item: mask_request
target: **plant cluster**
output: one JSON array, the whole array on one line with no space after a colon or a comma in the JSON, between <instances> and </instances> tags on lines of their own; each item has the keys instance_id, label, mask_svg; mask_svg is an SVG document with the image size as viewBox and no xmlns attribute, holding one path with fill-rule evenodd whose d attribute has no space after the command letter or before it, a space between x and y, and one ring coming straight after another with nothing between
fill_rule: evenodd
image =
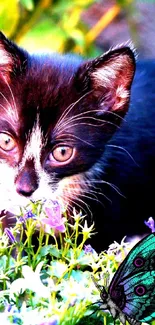
<instances>
[{"instance_id":1,"label":"plant cluster","mask_svg":"<svg viewBox=\"0 0 155 325\"><path fill-rule=\"evenodd\" d=\"M97 303L100 299L99 293L90 276L94 275L101 285L107 286L118 266L131 247L123 240L121 244L115 243L110 246L107 252L102 252L99 254L89 245L89 240L94 231L94 223L89 228L84 217L74 209L73 216L68 220L66 211L62 211L60 204L56 201L32 202L25 208L21 210L20 216L16 217L15 227L3 229L3 218L1 218L0 227L0 323L6 325L14 324L27 325L56 325L93 324L114 323L109 313L104 311L100 311Z\"/></svg>"}]
</instances>

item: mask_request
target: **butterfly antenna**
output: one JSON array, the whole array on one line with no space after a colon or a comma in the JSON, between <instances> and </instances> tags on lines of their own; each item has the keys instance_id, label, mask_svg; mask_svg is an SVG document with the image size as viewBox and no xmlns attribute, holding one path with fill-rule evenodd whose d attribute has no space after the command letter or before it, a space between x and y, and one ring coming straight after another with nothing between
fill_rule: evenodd
<instances>
[{"instance_id":1,"label":"butterfly antenna","mask_svg":"<svg viewBox=\"0 0 155 325\"><path fill-rule=\"evenodd\" d=\"M102 292L102 286L99 285L96 281L93 275L91 275L92 280L96 287L99 291L101 294Z\"/></svg>"}]
</instances>

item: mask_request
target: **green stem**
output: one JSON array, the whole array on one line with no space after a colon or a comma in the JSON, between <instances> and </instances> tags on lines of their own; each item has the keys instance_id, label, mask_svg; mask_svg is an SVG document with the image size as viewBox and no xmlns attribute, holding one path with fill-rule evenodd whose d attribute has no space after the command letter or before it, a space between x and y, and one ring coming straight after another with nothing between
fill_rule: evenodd
<instances>
[{"instance_id":1,"label":"green stem","mask_svg":"<svg viewBox=\"0 0 155 325\"><path fill-rule=\"evenodd\" d=\"M49 234L46 234L45 242L45 246L47 246L49 242Z\"/></svg>"}]
</instances>

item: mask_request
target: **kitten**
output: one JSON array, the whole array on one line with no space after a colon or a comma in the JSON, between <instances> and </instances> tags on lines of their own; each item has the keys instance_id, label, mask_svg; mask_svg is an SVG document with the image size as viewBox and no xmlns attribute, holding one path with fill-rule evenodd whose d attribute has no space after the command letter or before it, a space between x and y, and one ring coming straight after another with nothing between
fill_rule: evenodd
<instances>
[{"instance_id":1,"label":"kitten","mask_svg":"<svg viewBox=\"0 0 155 325\"><path fill-rule=\"evenodd\" d=\"M85 213L90 223L94 220L97 233L92 239L92 245L99 250L105 248L115 240L121 240L123 236L141 233L147 229L143 222L154 212L154 195L152 189L155 176L154 170L155 152L154 102L155 96L153 81L153 76L155 69L155 63L139 63L133 85L130 109L129 107L130 91L135 71L135 54L128 46L120 46L95 59L85 60L75 55L45 54L30 54L9 40L1 32L0 37L0 211L6 210L13 211L13 207L20 206L26 206L30 200L55 199L59 198L71 214L74 206ZM129 108L129 112L124 118Z\"/></svg>"}]
</instances>

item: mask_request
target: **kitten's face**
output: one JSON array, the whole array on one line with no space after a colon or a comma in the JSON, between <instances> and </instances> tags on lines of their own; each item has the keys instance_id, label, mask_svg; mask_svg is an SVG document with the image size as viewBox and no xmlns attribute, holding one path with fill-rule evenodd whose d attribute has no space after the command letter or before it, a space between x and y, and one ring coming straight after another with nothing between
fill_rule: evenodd
<instances>
[{"instance_id":1,"label":"kitten's face","mask_svg":"<svg viewBox=\"0 0 155 325\"><path fill-rule=\"evenodd\" d=\"M106 142L117 128L128 107L130 86L132 82L134 71L134 57L132 51L127 47L116 49L95 60L84 62L79 58L72 56L46 55L38 56L31 56L14 45L1 34L0 39L0 210L13 210L13 207L27 205L29 200L52 199L60 199L64 205L70 208L76 204L80 208L85 197L89 196L95 181L99 177L102 170L99 161L104 152Z\"/></svg>"}]
</instances>

